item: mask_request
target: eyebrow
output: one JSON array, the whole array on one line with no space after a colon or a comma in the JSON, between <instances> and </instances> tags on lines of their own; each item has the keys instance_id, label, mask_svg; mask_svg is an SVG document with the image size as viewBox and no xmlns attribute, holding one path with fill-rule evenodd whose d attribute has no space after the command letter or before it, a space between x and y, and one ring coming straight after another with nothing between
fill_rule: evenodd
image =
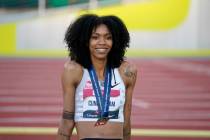
<instances>
[{"instance_id":1,"label":"eyebrow","mask_svg":"<svg viewBox=\"0 0 210 140\"><path fill-rule=\"evenodd\" d=\"M107 36L108 35L113 35L110 33L102 34L95 32L93 32L92 35L94 34L99 35L103 35Z\"/></svg>"}]
</instances>

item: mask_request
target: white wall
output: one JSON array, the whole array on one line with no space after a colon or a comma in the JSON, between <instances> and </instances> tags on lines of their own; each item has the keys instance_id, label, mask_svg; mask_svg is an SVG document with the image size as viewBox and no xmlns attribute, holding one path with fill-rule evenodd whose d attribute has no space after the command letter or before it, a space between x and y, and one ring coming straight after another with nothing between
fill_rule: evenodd
<instances>
[{"instance_id":1,"label":"white wall","mask_svg":"<svg viewBox=\"0 0 210 140\"><path fill-rule=\"evenodd\" d=\"M210 23L210 0L192 0L188 17L184 22L177 27L173 29L165 31L131 31L131 48L160 49L187 49L210 48L210 27L209 29ZM17 27L17 49L46 49L55 50L64 49L65 44L63 42L64 35L67 27L69 24L75 17L73 14L68 16L60 16L52 17L45 19L39 19L20 23Z\"/></svg>"},{"instance_id":2,"label":"white wall","mask_svg":"<svg viewBox=\"0 0 210 140\"><path fill-rule=\"evenodd\" d=\"M199 0L199 6L198 13L199 11L198 23L199 27L198 25L198 47L201 48L210 48L210 0Z\"/></svg>"},{"instance_id":3,"label":"white wall","mask_svg":"<svg viewBox=\"0 0 210 140\"><path fill-rule=\"evenodd\" d=\"M64 50L65 48L64 40L64 36L68 26L75 17L75 15L71 15L67 16L60 16L52 17L37 19L30 21L23 22L17 25L17 49L20 50Z\"/></svg>"}]
</instances>

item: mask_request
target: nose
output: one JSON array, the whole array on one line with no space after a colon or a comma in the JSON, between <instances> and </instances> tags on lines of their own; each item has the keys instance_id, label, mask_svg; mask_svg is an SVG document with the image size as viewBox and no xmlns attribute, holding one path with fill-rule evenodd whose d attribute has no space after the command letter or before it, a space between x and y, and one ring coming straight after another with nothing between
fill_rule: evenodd
<instances>
[{"instance_id":1,"label":"nose","mask_svg":"<svg viewBox=\"0 0 210 140\"><path fill-rule=\"evenodd\" d=\"M99 39L99 44L105 44L105 38L101 37Z\"/></svg>"}]
</instances>

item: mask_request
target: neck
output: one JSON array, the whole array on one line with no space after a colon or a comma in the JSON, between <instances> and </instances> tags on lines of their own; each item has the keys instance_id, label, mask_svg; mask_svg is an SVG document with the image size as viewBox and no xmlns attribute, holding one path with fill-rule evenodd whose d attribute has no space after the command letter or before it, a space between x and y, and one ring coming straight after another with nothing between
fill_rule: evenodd
<instances>
[{"instance_id":1,"label":"neck","mask_svg":"<svg viewBox=\"0 0 210 140\"><path fill-rule=\"evenodd\" d=\"M93 61L92 62L93 66L96 72L97 76L99 80L104 80L104 78L106 66L107 61L105 60L95 60Z\"/></svg>"}]
</instances>

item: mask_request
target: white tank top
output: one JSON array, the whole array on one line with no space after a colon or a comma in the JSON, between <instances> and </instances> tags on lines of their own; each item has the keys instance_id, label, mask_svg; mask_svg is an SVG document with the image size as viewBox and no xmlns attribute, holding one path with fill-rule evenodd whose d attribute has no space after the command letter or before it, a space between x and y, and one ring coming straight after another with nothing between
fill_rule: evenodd
<instances>
[{"instance_id":1,"label":"white tank top","mask_svg":"<svg viewBox=\"0 0 210 140\"><path fill-rule=\"evenodd\" d=\"M98 120L98 117L97 112L98 108L95 95L94 92L89 74L87 69L83 69L83 76L81 81L76 89L75 98L75 116L74 118L75 122L82 121L94 121ZM125 86L123 81L119 73L118 69L114 68L114 75L112 72L112 78L111 87L110 98L109 113L109 117L110 117L109 121L116 122L124 122L124 117L123 112L125 100ZM103 87L99 82L100 87L103 93Z\"/></svg>"}]
</instances>

